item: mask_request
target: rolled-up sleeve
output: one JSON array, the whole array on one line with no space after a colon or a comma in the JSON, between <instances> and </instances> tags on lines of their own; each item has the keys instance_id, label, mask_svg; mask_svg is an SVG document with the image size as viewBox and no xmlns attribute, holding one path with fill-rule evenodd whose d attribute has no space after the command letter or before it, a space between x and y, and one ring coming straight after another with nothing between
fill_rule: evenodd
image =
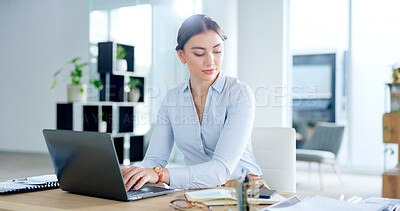
<instances>
[{"instance_id":1,"label":"rolled-up sleeve","mask_svg":"<svg viewBox=\"0 0 400 211\"><path fill-rule=\"evenodd\" d=\"M240 89L230 92L229 101L226 112L226 120L221 132L213 155L211 160L206 162L181 168L169 168L170 180L170 186L173 188L200 188L211 187L223 184L228 180L236 167L251 138L251 133L253 126L255 111L255 101L253 91L246 85L240 87Z\"/></svg>"}]
</instances>

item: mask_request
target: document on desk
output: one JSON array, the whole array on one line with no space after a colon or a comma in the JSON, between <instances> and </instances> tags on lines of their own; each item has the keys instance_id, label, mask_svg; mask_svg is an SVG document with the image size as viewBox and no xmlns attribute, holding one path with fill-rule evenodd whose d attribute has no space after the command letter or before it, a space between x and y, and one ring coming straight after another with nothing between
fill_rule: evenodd
<instances>
[{"instance_id":1,"label":"document on desk","mask_svg":"<svg viewBox=\"0 0 400 211\"><path fill-rule=\"evenodd\" d=\"M48 189L55 188L59 187L59 185L56 175L52 174L50 175L45 175L33 177L15 179L4 182L0 182L0 194L12 193L17 192L22 192L38 190L43 190Z\"/></svg>"},{"instance_id":2,"label":"document on desk","mask_svg":"<svg viewBox=\"0 0 400 211\"><path fill-rule=\"evenodd\" d=\"M372 205L377 205L382 206L381 210L379 211L388 211L399 210L400 206L400 200L398 199L387 198L377 197L371 197L366 199L361 202L360 203Z\"/></svg>"},{"instance_id":3,"label":"document on desk","mask_svg":"<svg viewBox=\"0 0 400 211\"><path fill-rule=\"evenodd\" d=\"M318 211L322 210L327 211L356 211L360 210L367 211L378 211L383 209L382 204L364 203L352 203L331 198L317 195L312 197L307 197L299 202L291 206L285 207L268 208L265 210L274 211Z\"/></svg>"},{"instance_id":4,"label":"document on desk","mask_svg":"<svg viewBox=\"0 0 400 211\"><path fill-rule=\"evenodd\" d=\"M203 190L188 192L185 193L185 197L190 201L202 202L203 203L207 205L213 206L216 205L232 205L237 204L236 195L235 191L233 190L221 189L206 189L208 190ZM249 204L273 204L285 200L285 198L279 194L275 194L274 196L269 199L259 198L250 198L249 196L248 200Z\"/></svg>"}]
</instances>

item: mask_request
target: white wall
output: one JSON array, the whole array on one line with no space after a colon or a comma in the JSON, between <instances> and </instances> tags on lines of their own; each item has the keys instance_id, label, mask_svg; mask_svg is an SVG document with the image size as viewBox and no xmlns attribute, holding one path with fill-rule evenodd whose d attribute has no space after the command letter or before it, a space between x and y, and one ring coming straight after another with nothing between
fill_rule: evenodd
<instances>
[{"instance_id":1,"label":"white wall","mask_svg":"<svg viewBox=\"0 0 400 211\"><path fill-rule=\"evenodd\" d=\"M261 127L275 127L289 126L291 123L290 107L286 103L291 101L287 94L290 89L291 83L289 83L291 74L288 64L291 62L288 55L288 13L289 9L288 0L277 1L275 0L252 0L242 1L238 0L238 78L246 83L252 88L255 93L256 101L256 114L254 126Z\"/></svg>"},{"instance_id":2,"label":"white wall","mask_svg":"<svg viewBox=\"0 0 400 211\"><path fill-rule=\"evenodd\" d=\"M220 26L228 38L225 42L224 51L224 62L222 68L225 73L229 76L236 77L238 76L238 0L203 0L203 13L209 16L217 22Z\"/></svg>"},{"instance_id":3,"label":"white wall","mask_svg":"<svg viewBox=\"0 0 400 211\"><path fill-rule=\"evenodd\" d=\"M89 33L88 20L89 4L88 0L42 0L8 1L2 0L0 4L0 44L1 48L0 53L0 91L1 106L0 113L1 120L0 127L0 150L35 152L47 152L42 132L42 128L56 128L56 102L66 102L66 84L60 84L53 93L48 89L53 82L52 74L74 57L80 56L84 60L88 60L88 41Z\"/></svg>"},{"instance_id":4,"label":"white wall","mask_svg":"<svg viewBox=\"0 0 400 211\"><path fill-rule=\"evenodd\" d=\"M395 63L400 63L400 41L399 37L400 31L399 25L400 19L400 13L397 11L400 6L400 2L396 0L373 1L353 0L352 28L351 48L350 107L350 126L351 154L350 161L354 169L361 169L371 171L383 171L383 154L384 150L382 136L382 117L385 111L385 83L391 82L391 65ZM392 161L389 167L393 168L397 160L397 155L387 157Z\"/></svg>"}]
</instances>

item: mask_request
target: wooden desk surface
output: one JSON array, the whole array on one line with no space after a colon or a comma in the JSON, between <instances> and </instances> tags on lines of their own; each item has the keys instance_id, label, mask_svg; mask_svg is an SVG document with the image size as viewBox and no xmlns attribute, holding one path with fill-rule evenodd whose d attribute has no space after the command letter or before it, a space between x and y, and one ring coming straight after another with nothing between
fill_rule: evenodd
<instances>
[{"instance_id":1,"label":"wooden desk surface","mask_svg":"<svg viewBox=\"0 0 400 211\"><path fill-rule=\"evenodd\" d=\"M174 199L183 198L184 191L175 192L171 194L128 202L124 202L99 198L80 195L75 194L71 194L60 189L49 190L14 194L0 195L0 210L6 209L7 210L131 210L129 211L136 210L140 211L143 210L166 210L171 211L176 209L169 207L169 202ZM228 210L226 206L213 206L213 210ZM286 198L294 194L291 193L279 193ZM260 205L260 207L267 206L265 205Z\"/></svg>"}]
</instances>

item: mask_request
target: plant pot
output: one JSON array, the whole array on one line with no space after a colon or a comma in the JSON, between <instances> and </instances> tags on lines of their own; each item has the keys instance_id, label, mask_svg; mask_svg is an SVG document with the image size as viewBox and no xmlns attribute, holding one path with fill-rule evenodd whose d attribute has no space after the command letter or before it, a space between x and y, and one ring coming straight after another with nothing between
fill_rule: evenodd
<instances>
[{"instance_id":1,"label":"plant pot","mask_svg":"<svg viewBox=\"0 0 400 211\"><path fill-rule=\"evenodd\" d=\"M68 87L68 102L87 102L87 84L82 84L78 85L74 84L69 84Z\"/></svg>"},{"instance_id":2,"label":"plant pot","mask_svg":"<svg viewBox=\"0 0 400 211\"><path fill-rule=\"evenodd\" d=\"M138 102L139 99L141 95L140 89L136 88L132 89L128 94L128 101L131 102Z\"/></svg>"},{"instance_id":3,"label":"plant pot","mask_svg":"<svg viewBox=\"0 0 400 211\"><path fill-rule=\"evenodd\" d=\"M107 132L107 122L105 121L100 121L99 124L99 132Z\"/></svg>"},{"instance_id":4,"label":"plant pot","mask_svg":"<svg viewBox=\"0 0 400 211\"><path fill-rule=\"evenodd\" d=\"M391 109L391 112L394 113L400 113L400 84L389 84L390 90Z\"/></svg>"},{"instance_id":5,"label":"plant pot","mask_svg":"<svg viewBox=\"0 0 400 211\"><path fill-rule=\"evenodd\" d=\"M127 60L125 59L117 59L116 66L116 71L126 72L127 70Z\"/></svg>"}]
</instances>

